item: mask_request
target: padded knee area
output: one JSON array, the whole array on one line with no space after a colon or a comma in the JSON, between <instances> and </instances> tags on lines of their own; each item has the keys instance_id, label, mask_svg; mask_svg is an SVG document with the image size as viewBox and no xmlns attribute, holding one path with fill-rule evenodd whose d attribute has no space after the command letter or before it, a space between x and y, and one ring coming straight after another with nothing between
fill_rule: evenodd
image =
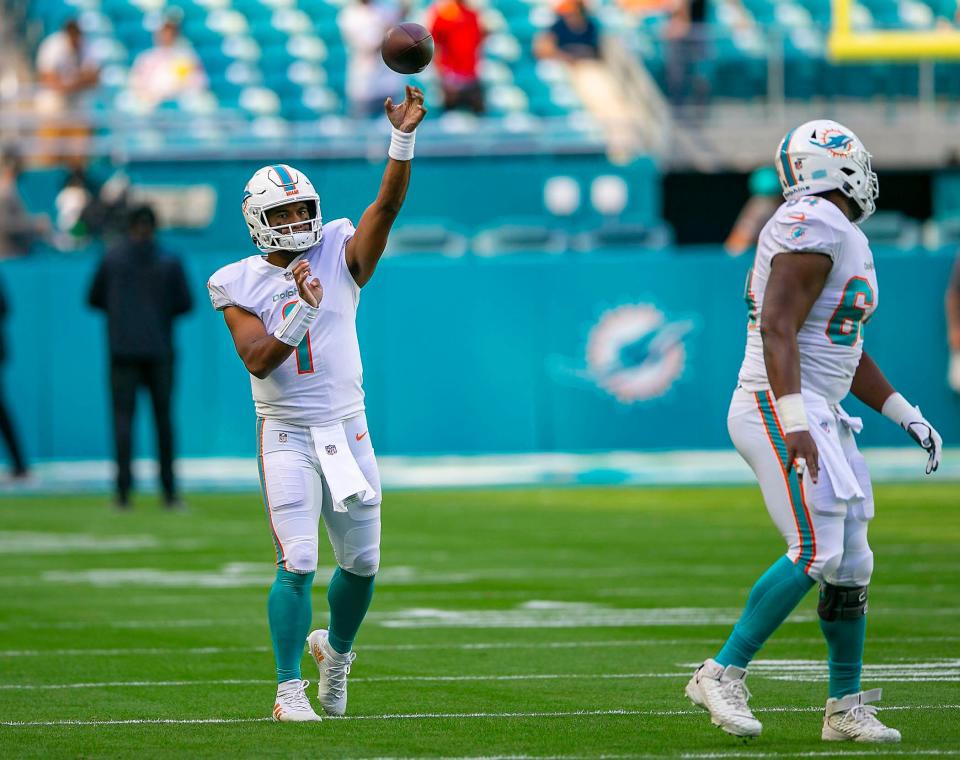
<instances>
[{"instance_id":1,"label":"padded knee area","mask_svg":"<svg viewBox=\"0 0 960 760\"><path fill-rule=\"evenodd\" d=\"M818 609L818 615L823 620L828 621L856 619L866 615L868 604L868 586L837 586L827 583L822 583L820 590Z\"/></svg>"},{"instance_id":2,"label":"padded knee area","mask_svg":"<svg viewBox=\"0 0 960 760\"><path fill-rule=\"evenodd\" d=\"M821 551L818 546L818 552L816 558L809 571L809 576L818 582L823 583L827 582L835 578L843 559L843 554L842 549L838 547L837 551L830 551L825 549Z\"/></svg>"},{"instance_id":3,"label":"padded knee area","mask_svg":"<svg viewBox=\"0 0 960 760\"><path fill-rule=\"evenodd\" d=\"M318 563L318 548L315 543L308 541L295 541L284 547L284 559L287 571L302 574L316 572Z\"/></svg>"},{"instance_id":4,"label":"padded knee area","mask_svg":"<svg viewBox=\"0 0 960 760\"><path fill-rule=\"evenodd\" d=\"M366 577L374 576L378 572L380 559L380 554L379 547L369 547L350 558L349 564L341 565L343 569L355 575Z\"/></svg>"},{"instance_id":5,"label":"padded knee area","mask_svg":"<svg viewBox=\"0 0 960 760\"><path fill-rule=\"evenodd\" d=\"M843 565L837 579L837 585L852 586L866 586L870 583L874 565L874 554L869 548L859 552L848 552L844 557Z\"/></svg>"},{"instance_id":6,"label":"padded knee area","mask_svg":"<svg viewBox=\"0 0 960 760\"><path fill-rule=\"evenodd\" d=\"M338 558L339 565L345 570L355 575L366 577L374 576L379 569L380 555L380 527L379 520L374 520L365 524L352 528L345 533L343 540L343 550Z\"/></svg>"}]
</instances>

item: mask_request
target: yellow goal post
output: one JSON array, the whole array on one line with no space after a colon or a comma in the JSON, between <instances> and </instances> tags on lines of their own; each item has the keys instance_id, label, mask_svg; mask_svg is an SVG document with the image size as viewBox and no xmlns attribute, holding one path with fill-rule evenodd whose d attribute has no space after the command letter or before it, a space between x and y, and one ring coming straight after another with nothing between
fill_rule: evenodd
<instances>
[{"instance_id":1,"label":"yellow goal post","mask_svg":"<svg viewBox=\"0 0 960 760\"><path fill-rule=\"evenodd\" d=\"M855 31L852 26L851 11L854 0L832 0L833 18L827 45L828 56L836 62L948 60L960 60L960 30L948 28L920 31Z\"/></svg>"}]
</instances>

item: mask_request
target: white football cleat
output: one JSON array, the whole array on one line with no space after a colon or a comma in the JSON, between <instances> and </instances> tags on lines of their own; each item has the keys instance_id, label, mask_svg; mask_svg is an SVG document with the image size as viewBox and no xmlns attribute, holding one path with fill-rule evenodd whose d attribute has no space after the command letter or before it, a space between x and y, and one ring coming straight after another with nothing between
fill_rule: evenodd
<instances>
[{"instance_id":1,"label":"white football cleat","mask_svg":"<svg viewBox=\"0 0 960 760\"><path fill-rule=\"evenodd\" d=\"M332 716L342 716L346 713L347 695L347 678L356 655L353 651L346 654L337 653L329 644L327 629L318 629L310 634L307 640L310 652L319 669L318 690L318 699L325 712Z\"/></svg>"},{"instance_id":2,"label":"white football cleat","mask_svg":"<svg viewBox=\"0 0 960 760\"><path fill-rule=\"evenodd\" d=\"M306 695L305 691L311 682L307 680L292 679L279 684L272 717L274 721L285 722L314 722L321 721L321 717L314 711Z\"/></svg>"},{"instance_id":3,"label":"white football cleat","mask_svg":"<svg viewBox=\"0 0 960 760\"><path fill-rule=\"evenodd\" d=\"M762 726L749 709L747 702L751 695L745 684L747 670L730 665L725 667L711 659L707 659L695 672L685 689L685 693L696 705L705 709L710 713L712 722L726 732L739 737L753 737L761 735Z\"/></svg>"},{"instance_id":4,"label":"white football cleat","mask_svg":"<svg viewBox=\"0 0 960 760\"><path fill-rule=\"evenodd\" d=\"M880 688L845 696L839 699L831 698L827 700L821 738L826 741L849 741L879 743L894 743L902 741L900 732L883 724L876 716L877 708L871 704L880 700L882 691Z\"/></svg>"}]
</instances>

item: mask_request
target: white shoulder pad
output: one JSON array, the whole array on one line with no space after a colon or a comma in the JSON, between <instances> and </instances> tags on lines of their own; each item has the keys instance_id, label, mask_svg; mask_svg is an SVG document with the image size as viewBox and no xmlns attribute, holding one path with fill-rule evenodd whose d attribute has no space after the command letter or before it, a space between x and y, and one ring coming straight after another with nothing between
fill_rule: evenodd
<instances>
[{"instance_id":1,"label":"white shoulder pad","mask_svg":"<svg viewBox=\"0 0 960 760\"><path fill-rule=\"evenodd\" d=\"M213 308L220 311L230 306L239 304L233 295L231 286L242 278L244 271L245 261L238 261L225 266L216 271L209 279L207 283L208 292Z\"/></svg>"},{"instance_id":2,"label":"white shoulder pad","mask_svg":"<svg viewBox=\"0 0 960 760\"><path fill-rule=\"evenodd\" d=\"M808 196L783 204L776 212L769 228L773 237L774 247L784 251L800 252L805 251L817 252L827 254L834 262L839 257L844 237L844 225L849 226L850 222L836 206L828 201L814 196Z\"/></svg>"}]
</instances>

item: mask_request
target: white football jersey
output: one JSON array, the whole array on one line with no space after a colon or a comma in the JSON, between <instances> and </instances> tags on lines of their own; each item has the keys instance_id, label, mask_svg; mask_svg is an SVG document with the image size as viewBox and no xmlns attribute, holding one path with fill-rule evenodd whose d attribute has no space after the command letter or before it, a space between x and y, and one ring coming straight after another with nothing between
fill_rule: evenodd
<instances>
[{"instance_id":1,"label":"white football jersey","mask_svg":"<svg viewBox=\"0 0 960 760\"><path fill-rule=\"evenodd\" d=\"M824 287L798 334L801 369L801 388L819 394L831 402L838 402L847 395L862 354L863 328L878 306L878 289L873 256L866 236L831 201L815 196L807 196L784 203L761 231L753 267L748 273L744 295L748 309L748 330L746 350L739 377L740 384L748 391L761 391L769 388L760 333L764 294L774 256L812 250L828 255L833 263Z\"/></svg>"},{"instance_id":2,"label":"white football jersey","mask_svg":"<svg viewBox=\"0 0 960 760\"><path fill-rule=\"evenodd\" d=\"M296 257L286 269L269 264L263 255L254 255L219 269L207 282L213 307L220 310L236 305L260 318L269 334L273 333L283 319L285 309L292 307L299 298L291 270L303 257L309 261L312 273L323 285L323 294L317 318L296 350L264 380L251 376L252 392L257 415L264 418L282 420L304 426L317 426L345 420L363 411L362 367L355 321L360 291L345 262L345 245L354 233L354 227L348 219L338 219L323 225L321 242Z\"/></svg>"}]
</instances>

